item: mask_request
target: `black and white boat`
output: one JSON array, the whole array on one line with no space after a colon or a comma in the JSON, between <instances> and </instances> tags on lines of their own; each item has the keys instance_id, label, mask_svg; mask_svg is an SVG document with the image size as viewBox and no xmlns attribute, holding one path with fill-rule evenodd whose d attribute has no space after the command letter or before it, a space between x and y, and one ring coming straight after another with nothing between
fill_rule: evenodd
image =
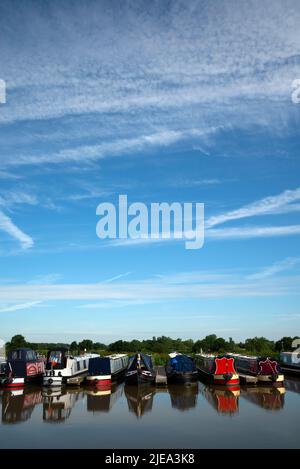
<instances>
[{"instance_id":1,"label":"black and white boat","mask_svg":"<svg viewBox=\"0 0 300 469\"><path fill-rule=\"evenodd\" d=\"M43 379L43 386L62 386L63 384L74 385L80 385L87 375L89 364L89 360L100 356L97 354L87 354L76 356L71 355L67 350L63 348L49 351L47 355L46 368Z\"/></svg>"},{"instance_id":2,"label":"black and white boat","mask_svg":"<svg viewBox=\"0 0 300 469\"><path fill-rule=\"evenodd\" d=\"M131 357L130 356L128 367L125 376L125 380L127 384L144 384L148 383L150 384L154 384L156 374L153 367L152 356L141 353L138 353Z\"/></svg>"},{"instance_id":3,"label":"black and white boat","mask_svg":"<svg viewBox=\"0 0 300 469\"><path fill-rule=\"evenodd\" d=\"M189 383L197 381L198 377L198 372L194 361L192 357L176 352L168 354L170 358L166 368L167 379L169 384L173 384L177 383L182 384Z\"/></svg>"},{"instance_id":4,"label":"black and white boat","mask_svg":"<svg viewBox=\"0 0 300 469\"><path fill-rule=\"evenodd\" d=\"M109 356L101 357L94 357L89 360L88 375L86 379L88 385L99 386L105 386L109 385L113 382L121 379L124 375L128 365L129 359L126 354L114 354Z\"/></svg>"}]
</instances>

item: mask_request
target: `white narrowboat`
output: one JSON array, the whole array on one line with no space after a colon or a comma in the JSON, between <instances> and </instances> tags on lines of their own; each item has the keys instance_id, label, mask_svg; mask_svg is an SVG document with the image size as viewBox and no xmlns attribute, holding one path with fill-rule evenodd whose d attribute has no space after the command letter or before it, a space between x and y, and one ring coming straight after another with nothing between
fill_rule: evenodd
<instances>
[{"instance_id":1,"label":"white narrowboat","mask_svg":"<svg viewBox=\"0 0 300 469\"><path fill-rule=\"evenodd\" d=\"M100 356L97 354L87 354L76 356L72 355L65 349L50 350L47 355L46 368L43 379L43 386L61 386L64 384L75 385L79 385L87 375L89 364L89 360Z\"/></svg>"}]
</instances>

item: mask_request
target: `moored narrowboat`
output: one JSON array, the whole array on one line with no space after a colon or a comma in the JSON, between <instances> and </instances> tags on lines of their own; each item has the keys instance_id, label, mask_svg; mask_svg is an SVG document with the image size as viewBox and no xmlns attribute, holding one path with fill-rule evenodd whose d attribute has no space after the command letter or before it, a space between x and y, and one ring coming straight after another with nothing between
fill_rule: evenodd
<instances>
[{"instance_id":1,"label":"moored narrowboat","mask_svg":"<svg viewBox=\"0 0 300 469\"><path fill-rule=\"evenodd\" d=\"M228 356L234 359L236 368L241 380L247 381L247 376L252 376L256 377L258 384L282 384L284 380L284 376L278 362L274 359L256 356L249 356L237 354L229 354Z\"/></svg>"},{"instance_id":2,"label":"moored narrowboat","mask_svg":"<svg viewBox=\"0 0 300 469\"><path fill-rule=\"evenodd\" d=\"M21 388L27 383L37 383L42 381L44 370L44 362L38 358L36 352L28 348L19 348L13 350L8 353L7 361L4 370L4 374L1 376L0 381L1 386L7 388Z\"/></svg>"},{"instance_id":3,"label":"moored narrowboat","mask_svg":"<svg viewBox=\"0 0 300 469\"><path fill-rule=\"evenodd\" d=\"M140 353L138 353L131 357L130 357L127 369L125 376L125 380L127 384L154 384L155 380L155 372L153 367L152 356Z\"/></svg>"},{"instance_id":4,"label":"moored narrowboat","mask_svg":"<svg viewBox=\"0 0 300 469\"><path fill-rule=\"evenodd\" d=\"M200 353L195 355L195 361L197 369L200 375L205 379L214 384L221 385L231 386L235 386L239 384L239 377L235 369L235 363L234 359L226 356L218 356L207 354Z\"/></svg>"},{"instance_id":5,"label":"moored narrowboat","mask_svg":"<svg viewBox=\"0 0 300 469\"><path fill-rule=\"evenodd\" d=\"M194 361L192 357L176 352L168 354L170 358L166 367L166 371L167 379L169 384L174 384L176 383L183 384L197 381L198 377L197 369Z\"/></svg>"},{"instance_id":6,"label":"moored narrowboat","mask_svg":"<svg viewBox=\"0 0 300 469\"><path fill-rule=\"evenodd\" d=\"M284 373L293 375L300 376L300 355L295 351L293 352L281 352L280 355L280 364L281 368Z\"/></svg>"},{"instance_id":7,"label":"moored narrowboat","mask_svg":"<svg viewBox=\"0 0 300 469\"><path fill-rule=\"evenodd\" d=\"M89 360L88 375L86 379L88 385L94 385L99 386L108 385L112 382L122 378L124 375L128 365L129 359L126 354L114 354L109 356L101 357L94 357Z\"/></svg>"},{"instance_id":8,"label":"moored narrowboat","mask_svg":"<svg viewBox=\"0 0 300 469\"><path fill-rule=\"evenodd\" d=\"M46 368L43 379L43 386L62 386L63 384L76 385L80 385L83 381L87 374L89 365L89 360L100 356L97 354L86 354L78 356L74 356L68 353L67 349L58 349L49 351L47 355Z\"/></svg>"}]
</instances>

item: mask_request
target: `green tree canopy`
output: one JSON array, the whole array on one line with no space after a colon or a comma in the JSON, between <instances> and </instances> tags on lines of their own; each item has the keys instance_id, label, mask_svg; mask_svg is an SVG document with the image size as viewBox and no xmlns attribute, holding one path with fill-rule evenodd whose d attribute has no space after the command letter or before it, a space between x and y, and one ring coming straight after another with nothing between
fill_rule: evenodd
<instances>
[{"instance_id":1,"label":"green tree canopy","mask_svg":"<svg viewBox=\"0 0 300 469\"><path fill-rule=\"evenodd\" d=\"M17 348L27 347L28 345L28 344L24 336L20 334L16 334L18 335L13 336L10 342L7 342L6 345L7 350L11 350Z\"/></svg>"}]
</instances>

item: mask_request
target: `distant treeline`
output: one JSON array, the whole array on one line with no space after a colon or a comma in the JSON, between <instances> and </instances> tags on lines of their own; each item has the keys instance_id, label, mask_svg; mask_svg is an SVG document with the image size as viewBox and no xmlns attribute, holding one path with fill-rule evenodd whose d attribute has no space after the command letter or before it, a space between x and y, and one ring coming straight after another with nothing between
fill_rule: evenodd
<instances>
[{"instance_id":1,"label":"distant treeline","mask_svg":"<svg viewBox=\"0 0 300 469\"><path fill-rule=\"evenodd\" d=\"M276 355L281 351L292 351L292 344L293 340L300 337L284 337L277 341L272 341L264 337L257 337L246 339L245 342L236 342L230 337L228 341L214 334L208 335L205 338L195 341L191 339L183 340L179 338L173 339L169 337L163 336L145 340L138 340L136 339L129 341L118 340L108 345L87 339L78 342L74 341L71 343L35 343L27 342L25 338L20 334L14 336L11 341L6 343L7 350L19 347L29 347L41 353L46 353L46 351L64 347L74 353L80 353L84 351L102 353L120 352L129 353L133 353L138 351L145 352L150 352L156 354L166 354L172 351L191 354L200 352L200 351L217 353L236 352L251 354L267 355L269 356Z\"/></svg>"}]
</instances>

